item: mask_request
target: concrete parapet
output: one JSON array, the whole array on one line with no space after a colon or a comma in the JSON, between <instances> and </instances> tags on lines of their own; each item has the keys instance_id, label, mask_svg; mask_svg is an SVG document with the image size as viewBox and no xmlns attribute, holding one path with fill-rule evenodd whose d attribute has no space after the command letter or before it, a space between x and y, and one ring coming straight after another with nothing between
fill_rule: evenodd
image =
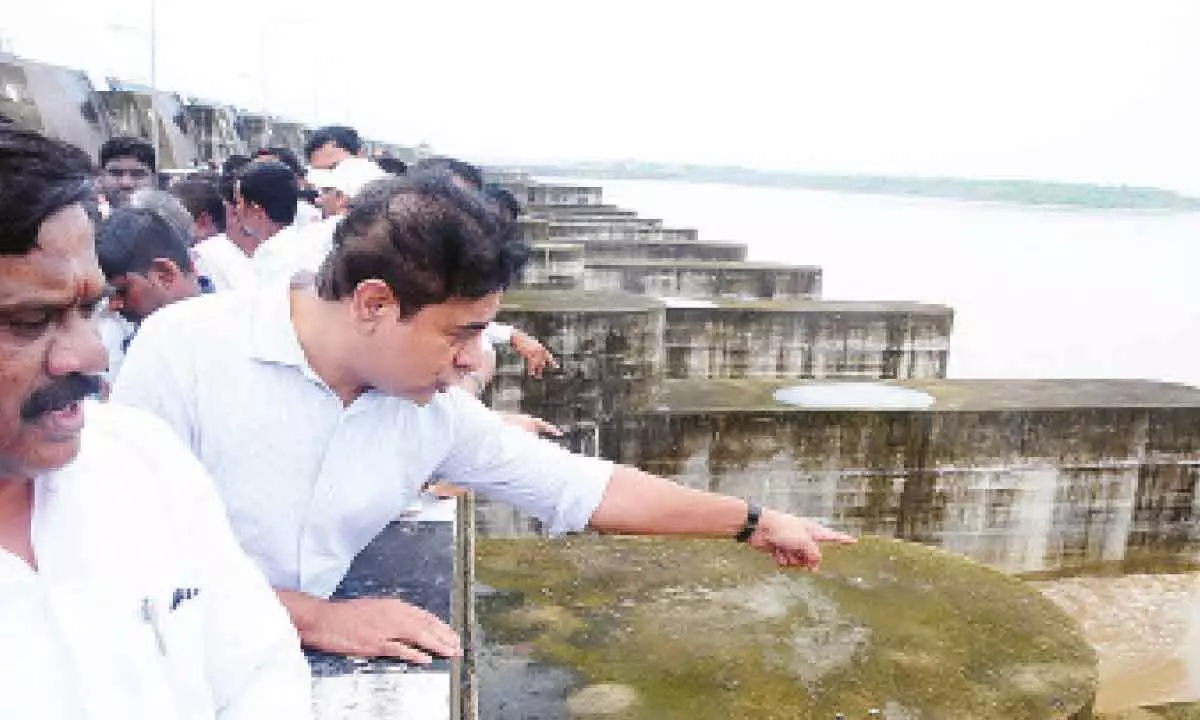
<instances>
[{"instance_id":1,"label":"concrete parapet","mask_svg":"<svg viewBox=\"0 0 1200 720\"><path fill-rule=\"evenodd\" d=\"M412 516L392 522L360 552L333 596L336 600L360 597L397 597L424 609L454 627L463 637L464 658L452 660L441 658L426 666L413 666L399 660L350 658L311 651L307 652L313 675L314 720L382 720L399 717L417 717L430 720L475 720L474 658L475 654L473 597L474 539L473 501L464 499L436 501L414 510Z\"/></svg>"},{"instance_id":2,"label":"concrete parapet","mask_svg":"<svg viewBox=\"0 0 1200 720\"><path fill-rule=\"evenodd\" d=\"M938 380L891 383L797 383L745 380L741 381L666 381L646 396L641 407L600 425L602 455L674 478L688 485L739 495L805 515L823 517L843 528L932 543L1007 570L1030 572L1114 565L1129 569L1190 566L1198 540L1200 444L1200 389L1150 381L1095 380L997 381ZM780 394L809 399L796 406L775 399Z\"/></svg>"},{"instance_id":3,"label":"concrete parapet","mask_svg":"<svg viewBox=\"0 0 1200 720\"><path fill-rule=\"evenodd\" d=\"M159 170L193 167L197 157L190 120L179 97L171 93L130 86L98 93L107 111L110 127L114 135L129 135L148 139L154 137L155 123L158 128L157 164Z\"/></svg>"},{"instance_id":4,"label":"concrete parapet","mask_svg":"<svg viewBox=\"0 0 1200 720\"><path fill-rule=\"evenodd\" d=\"M696 299L754 299L799 300L816 298L820 296L822 272L818 267L760 263L684 260L636 260L594 259L588 256L582 285L584 290L622 291L661 297L682 297Z\"/></svg>"},{"instance_id":5,"label":"concrete parapet","mask_svg":"<svg viewBox=\"0 0 1200 720\"><path fill-rule=\"evenodd\" d=\"M600 186L584 186L548 183L538 183L527 186L524 202L531 205L572 206L590 206L603 204L603 192Z\"/></svg>"},{"instance_id":6,"label":"concrete parapet","mask_svg":"<svg viewBox=\"0 0 1200 720\"><path fill-rule=\"evenodd\" d=\"M655 261L697 261L739 263L745 261L747 252L747 245L740 243L714 242L710 241L664 240L647 241L643 240L630 241L586 239L578 242L584 247L588 259L602 261L648 260Z\"/></svg>"},{"instance_id":7,"label":"concrete parapet","mask_svg":"<svg viewBox=\"0 0 1200 720\"><path fill-rule=\"evenodd\" d=\"M525 205L524 210L526 214L532 217L544 219L567 218L576 216L597 218L612 217L637 217L637 212L614 205L606 204L599 204L579 206L575 205L548 205L531 203ZM528 193L526 192L519 197L528 197Z\"/></svg>"},{"instance_id":8,"label":"concrete parapet","mask_svg":"<svg viewBox=\"0 0 1200 720\"><path fill-rule=\"evenodd\" d=\"M576 289L581 283L585 269L585 249L581 244L543 242L532 244L530 259L523 272L520 284L521 288L534 289L554 289L569 290Z\"/></svg>"},{"instance_id":9,"label":"concrete parapet","mask_svg":"<svg viewBox=\"0 0 1200 720\"><path fill-rule=\"evenodd\" d=\"M676 302L667 310L665 344L667 378L697 378L789 377L796 378L945 378L953 314L946 306L905 303L831 302L725 302Z\"/></svg>"},{"instance_id":10,"label":"concrete parapet","mask_svg":"<svg viewBox=\"0 0 1200 720\"><path fill-rule=\"evenodd\" d=\"M230 108L214 104L192 103L187 106L186 110L194 131L194 140L198 159L206 162L210 161L219 163L232 154L247 154L247 146L238 134L236 112Z\"/></svg>"},{"instance_id":11,"label":"concrete parapet","mask_svg":"<svg viewBox=\"0 0 1200 720\"><path fill-rule=\"evenodd\" d=\"M559 368L546 372L544 379L527 378L521 360L510 352L500 352L496 377L491 390L491 403L496 410L532 412L553 422L566 425L591 424L635 403L661 375L664 306L653 299L621 293L540 292L518 291L505 294L500 318L541 339L557 357Z\"/></svg>"}]
</instances>

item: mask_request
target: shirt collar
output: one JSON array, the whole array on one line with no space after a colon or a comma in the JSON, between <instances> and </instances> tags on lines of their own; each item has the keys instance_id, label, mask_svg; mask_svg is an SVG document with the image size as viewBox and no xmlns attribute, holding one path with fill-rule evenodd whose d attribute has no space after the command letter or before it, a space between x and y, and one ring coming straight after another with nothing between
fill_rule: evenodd
<instances>
[{"instance_id":1,"label":"shirt collar","mask_svg":"<svg viewBox=\"0 0 1200 720\"><path fill-rule=\"evenodd\" d=\"M281 364L298 368L312 374L296 333L290 311L291 282L286 281L268 283L254 290L251 309L252 319L251 357L262 362Z\"/></svg>"}]
</instances>

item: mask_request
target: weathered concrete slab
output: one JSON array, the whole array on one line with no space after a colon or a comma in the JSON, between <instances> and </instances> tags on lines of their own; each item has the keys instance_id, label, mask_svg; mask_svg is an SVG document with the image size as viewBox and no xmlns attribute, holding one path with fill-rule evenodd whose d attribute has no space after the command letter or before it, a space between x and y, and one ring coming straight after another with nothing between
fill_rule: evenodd
<instances>
[{"instance_id":1,"label":"weathered concrete slab","mask_svg":"<svg viewBox=\"0 0 1200 720\"><path fill-rule=\"evenodd\" d=\"M592 222L563 222L557 219L548 220L550 240L571 242L584 241L634 241L651 242L674 241L698 241L698 231L690 228L670 228L655 224L643 224L640 218L634 218L627 222L596 221Z\"/></svg>"},{"instance_id":2,"label":"weathered concrete slab","mask_svg":"<svg viewBox=\"0 0 1200 720\"><path fill-rule=\"evenodd\" d=\"M525 202L532 205L569 206L590 206L603 204L603 192L601 187L539 182L528 186Z\"/></svg>"},{"instance_id":3,"label":"weathered concrete slab","mask_svg":"<svg viewBox=\"0 0 1200 720\"><path fill-rule=\"evenodd\" d=\"M528 289L543 289L574 290L581 284L585 270L586 251L582 245L569 243L539 242L531 244L531 256L521 276L520 287Z\"/></svg>"},{"instance_id":4,"label":"weathered concrete slab","mask_svg":"<svg viewBox=\"0 0 1200 720\"><path fill-rule=\"evenodd\" d=\"M506 351L499 354L496 378L490 391L490 402L496 410L534 412L552 422L568 425L594 422L634 403L661 374L664 304L648 297L618 293L540 292L520 291L506 294L500 318L539 338L555 355L560 366L545 373L541 380L526 377L521 359Z\"/></svg>"},{"instance_id":5,"label":"weathered concrete slab","mask_svg":"<svg viewBox=\"0 0 1200 720\"><path fill-rule=\"evenodd\" d=\"M423 608L461 630L467 620L462 608L465 578L463 547L455 519L454 500L439 502L420 518L392 523L360 553L333 597L344 599L360 597L397 597ZM438 658L430 666L413 666L398 660L350 658L312 651L307 652L313 673L314 710L317 720L379 720L398 717L460 719L463 663Z\"/></svg>"},{"instance_id":6,"label":"weathered concrete slab","mask_svg":"<svg viewBox=\"0 0 1200 720\"><path fill-rule=\"evenodd\" d=\"M197 157L190 120L185 112L180 98L172 93L159 91L153 92L148 88L132 85L97 92L97 95L106 109L109 125L114 135L127 135L149 139L154 137L155 125L158 129L157 159L159 170L192 167Z\"/></svg>"},{"instance_id":7,"label":"weathered concrete slab","mask_svg":"<svg viewBox=\"0 0 1200 720\"><path fill-rule=\"evenodd\" d=\"M502 351L491 397L498 409L532 413L558 423L596 422L627 406L626 399L644 397L649 385L661 378L755 377L832 378L932 377L944 375L953 313L946 307L904 303L680 301L615 292L512 291L505 296L500 317L540 339L560 361L560 367L546 372L543 380L526 378L521 360L510 352Z\"/></svg>"},{"instance_id":8,"label":"weathered concrete slab","mask_svg":"<svg viewBox=\"0 0 1200 720\"><path fill-rule=\"evenodd\" d=\"M632 217L637 215L636 211L609 204L577 205L547 205L532 203L525 206L525 211L529 216L542 219L553 218L564 218L576 215L582 216L605 217Z\"/></svg>"},{"instance_id":9,"label":"weathered concrete slab","mask_svg":"<svg viewBox=\"0 0 1200 720\"><path fill-rule=\"evenodd\" d=\"M233 154L247 154L246 144L237 134L236 113L230 108L214 104L196 102L187 105L186 110L194 130L194 140L198 159L205 162L210 161L220 162Z\"/></svg>"},{"instance_id":10,"label":"weathered concrete slab","mask_svg":"<svg viewBox=\"0 0 1200 720\"><path fill-rule=\"evenodd\" d=\"M773 263L731 262L678 259L662 260L640 260L598 259L590 256L586 259L582 290L621 291L660 297L681 297L695 299L769 299L785 301L815 299L821 295L822 268L811 266L796 266Z\"/></svg>"},{"instance_id":11,"label":"weathered concrete slab","mask_svg":"<svg viewBox=\"0 0 1200 720\"><path fill-rule=\"evenodd\" d=\"M1022 582L958 557L908 543L866 538L854 547L828 548L821 572L779 571L769 558L728 540L698 541L580 537L563 540L485 541L479 547L480 579L494 589L480 600L480 617L491 648L528 661L523 675L505 675L504 704L481 705L481 716L496 720L538 717L687 718L691 719L770 718L830 720L834 718L1087 719L1096 686L1096 656L1068 615ZM549 670L559 670L557 687L544 681Z\"/></svg>"},{"instance_id":12,"label":"weathered concrete slab","mask_svg":"<svg viewBox=\"0 0 1200 720\"><path fill-rule=\"evenodd\" d=\"M706 303L676 303L667 310L665 325L666 377L674 379L780 377L825 379L840 378L938 378L946 375L953 311L945 306L909 303L811 301L807 302L755 302L721 301Z\"/></svg>"},{"instance_id":13,"label":"weathered concrete slab","mask_svg":"<svg viewBox=\"0 0 1200 720\"><path fill-rule=\"evenodd\" d=\"M690 241L682 240L645 240L629 241L584 239L578 243L585 249L588 260L607 261L637 260L682 261L736 262L745 261L748 249L746 245L741 243L719 242L699 240Z\"/></svg>"},{"instance_id":14,"label":"weathered concrete slab","mask_svg":"<svg viewBox=\"0 0 1200 720\"><path fill-rule=\"evenodd\" d=\"M827 518L841 527L932 543L1008 570L1029 572L1113 565L1126 569L1189 567L1200 547L1200 389L1146 381L929 381L877 384L926 394L933 402L927 407L785 405L772 396L784 387L811 387L823 384L745 381L667 381L648 394L640 410L599 424L601 454L698 487L720 490L803 514Z\"/></svg>"}]
</instances>

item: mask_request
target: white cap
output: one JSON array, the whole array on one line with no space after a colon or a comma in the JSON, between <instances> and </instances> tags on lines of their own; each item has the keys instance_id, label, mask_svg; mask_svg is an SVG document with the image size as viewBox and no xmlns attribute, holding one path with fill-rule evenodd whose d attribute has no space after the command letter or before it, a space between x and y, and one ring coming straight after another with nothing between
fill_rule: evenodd
<instances>
[{"instance_id":1,"label":"white cap","mask_svg":"<svg viewBox=\"0 0 1200 720\"><path fill-rule=\"evenodd\" d=\"M318 188L333 188L348 196L355 196L369 183L388 174L375 163L369 159L352 157L344 159L331 169L310 168L305 176L311 185Z\"/></svg>"}]
</instances>

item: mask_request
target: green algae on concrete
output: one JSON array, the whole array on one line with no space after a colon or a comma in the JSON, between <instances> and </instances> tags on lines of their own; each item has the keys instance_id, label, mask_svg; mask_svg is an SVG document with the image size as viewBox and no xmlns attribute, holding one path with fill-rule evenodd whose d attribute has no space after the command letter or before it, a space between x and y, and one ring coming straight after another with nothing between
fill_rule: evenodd
<instances>
[{"instance_id":1,"label":"green algae on concrete","mask_svg":"<svg viewBox=\"0 0 1200 720\"><path fill-rule=\"evenodd\" d=\"M1096 681L1096 657L1069 616L1022 582L965 559L915 544L869 537L850 548L829 548L820 574L778 570L768 558L729 541L628 539L584 536L561 540L481 540L477 555L478 578L501 593L480 603L480 619L489 638L496 643L532 647L538 660L576 672L587 683L630 687L638 698L628 711L611 717L717 719L866 717L873 708L888 718L954 719L1088 718Z\"/></svg>"}]
</instances>

